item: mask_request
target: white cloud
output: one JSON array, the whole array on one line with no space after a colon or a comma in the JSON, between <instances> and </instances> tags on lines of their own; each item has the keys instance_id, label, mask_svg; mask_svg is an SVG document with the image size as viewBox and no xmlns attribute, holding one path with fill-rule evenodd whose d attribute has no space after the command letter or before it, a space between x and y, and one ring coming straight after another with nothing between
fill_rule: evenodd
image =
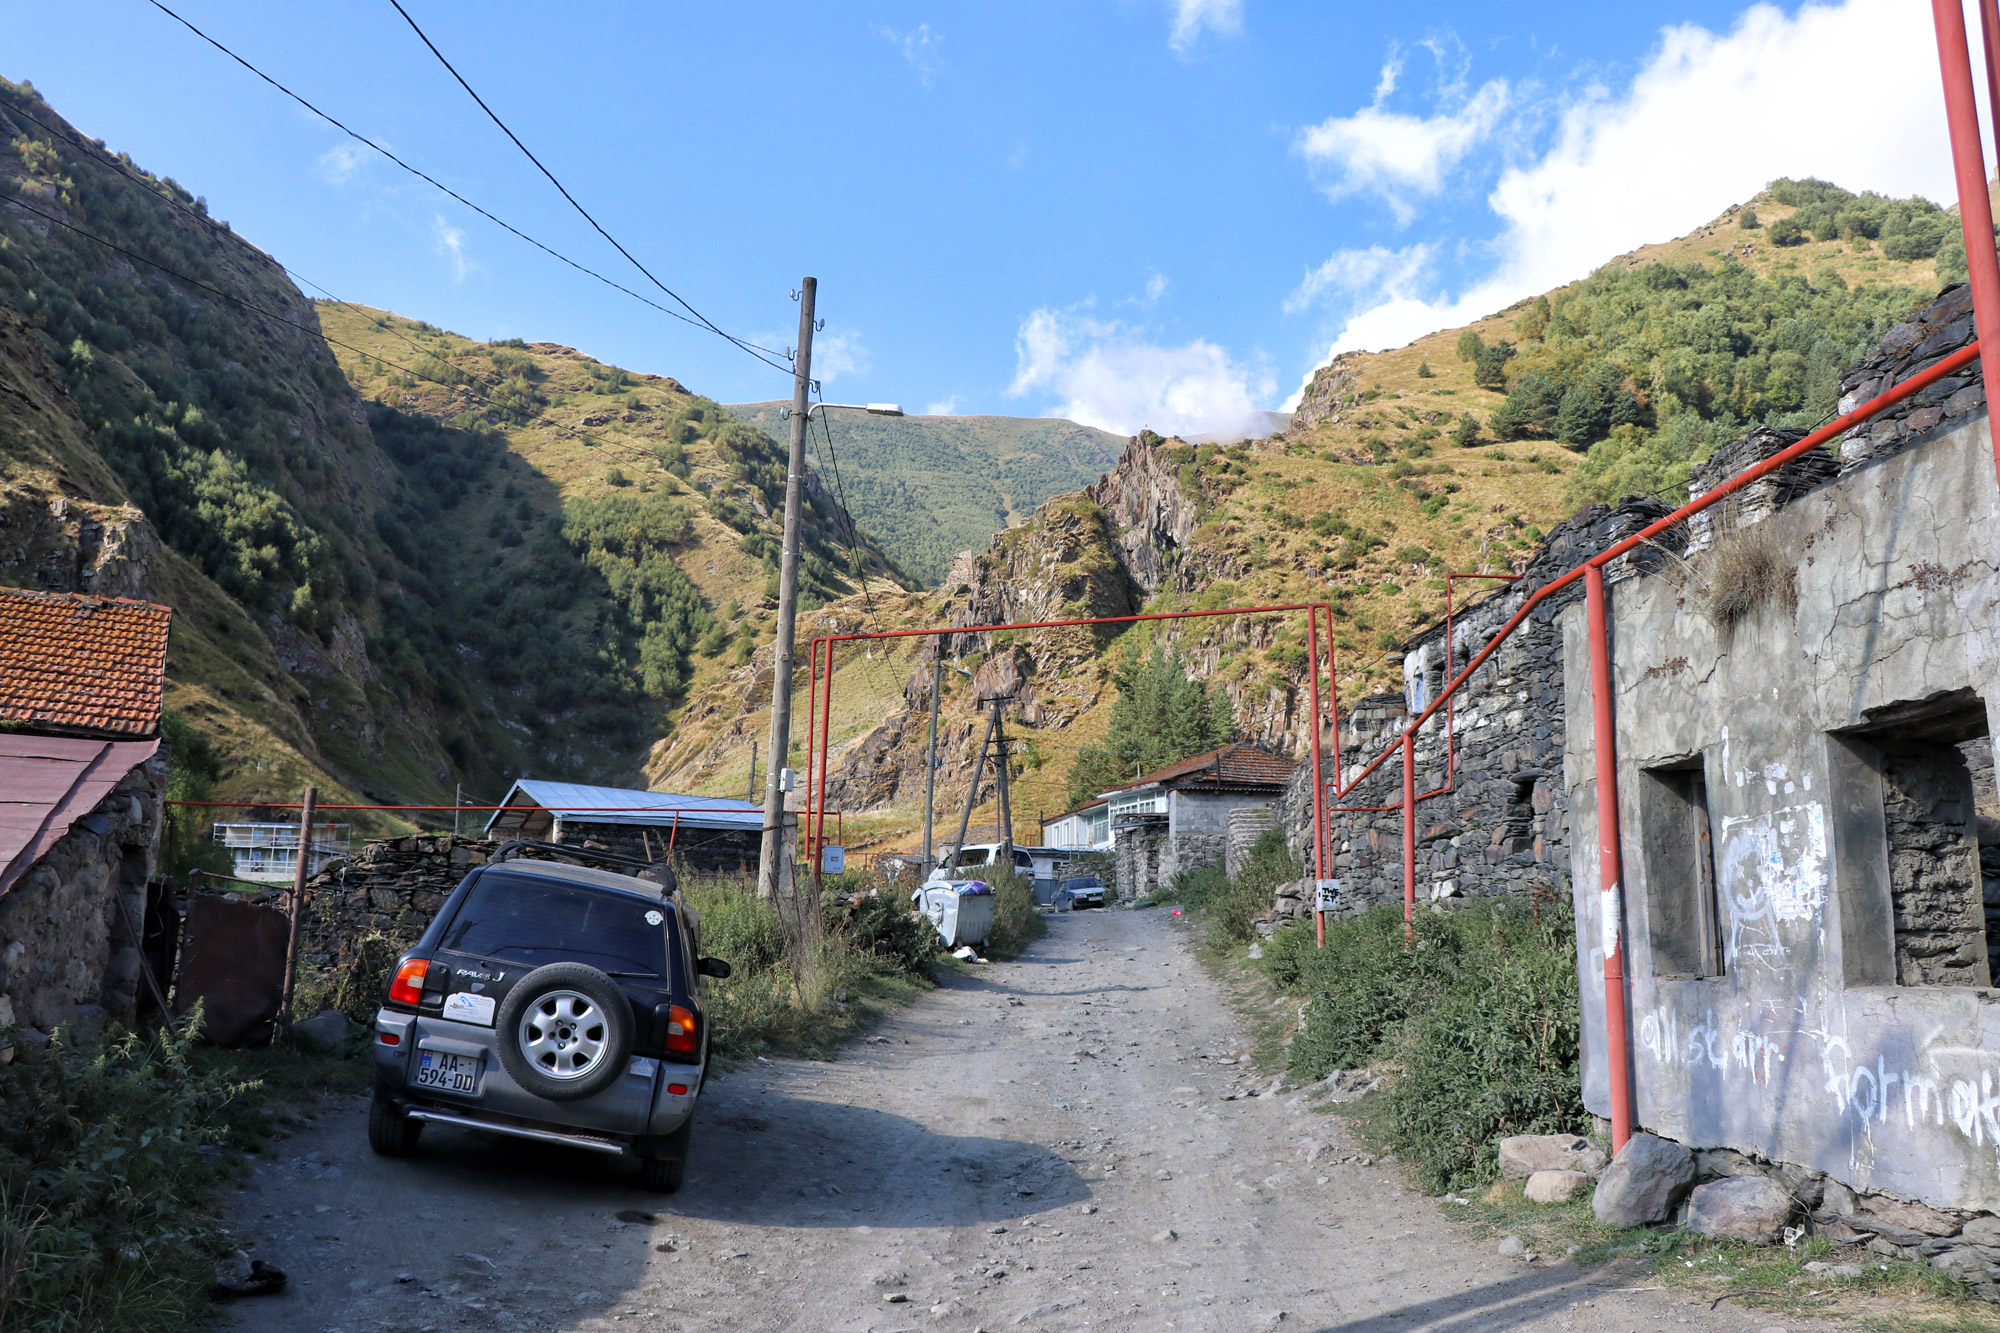
<instances>
[{"instance_id":1,"label":"white cloud","mask_svg":"<svg viewBox=\"0 0 2000 1333\"><path fill-rule=\"evenodd\" d=\"M1227 36L1240 33L1243 0L1166 0L1174 15L1168 44L1177 53L1184 55L1191 49L1205 28Z\"/></svg>"},{"instance_id":2,"label":"white cloud","mask_svg":"<svg viewBox=\"0 0 2000 1333\"><path fill-rule=\"evenodd\" d=\"M1331 198L1367 191L1380 195L1403 223L1416 216L1411 196L1432 195L1442 188L1448 172L1491 135L1508 106L1511 92L1504 80L1489 81L1468 98L1454 98L1456 109L1424 118L1387 109L1383 102L1394 91L1402 65L1394 53L1382 70L1373 103L1350 116L1330 118L1300 134L1297 148L1317 175L1329 177L1322 186Z\"/></svg>"},{"instance_id":3,"label":"white cloud","mask_svg":"<svg viewBox=\"0 0 2000 1333\"><path fill-rule=\"evenodd\" d=\"M1064 310L1043 307L1024 319L1017 334L1017 373L1009 391L1016 398L1035 390L1053 399L1045 413L1127 435L1144 426L1166 434L1223 433L1252 428L1259 406L1275 393L1275 381L1265 367L1237 362L1222 348L1201 338L1174 347L1151 341L1143 329L1092 317L1075 308Z\"/></svg>"},{"instance_id":4,"label":"white cloud","mask_svg":"<svg viewBox=\"0 0 2000 1333\"><path fill-rule=\"evenodd\" d=\"M929 403L923 410L922 415L929 416L951 416L957 414L959 401L958 396L954 395L945 399Z\"/></svg>"},{"instance_id":5,"label":"white cloud","mask_svg":"<svg viewBox=\"0 0 2000 1333\"><path fill-rule=\"evenodd\" d=\"M1780 176L1820 176L1852 189L1955 200L1933 31L1899 0L1847 0L1837 4L1807 4L1791 15L1764 3L1746 10L1732 29L1721 35L1692 24L1667 28L1629 86L1616 92L1597 85L1557 106L1554 142L1537 159L1502 170L1486 202L1501 223L1490 268L1452 293L1422 267L1371 271L1349 251L1339 252L1295 291L1287 305L1348 292L1346 323L1326 353L1401 345L1428 332L1477 319L1529 295L1581 278L1619 253L1686 233Z\"/></svg>"},{"instance_id":6,"label":"white cloud","mask_svg":"<svg viewBox=\"0 0 2000 1333\"><path fill-rule=\"evenodd\" d=\"M1171 282L1165 275L1155 271L1150 274L1145 289L1144 304L1149 307L1157 303L1167 290Z\"/></svg>"},{"instance_id":7,"label":"white cloud","mask_svg":"<svg viewBox=\"0 0 2000 1333\"><path fill-rule=\"evenodd\" d=\"M346 142L335 145L317 159L317 163L321 176L333 184L342 184L351 179L362 166L375 156L374 151L362 145Z\"/></svg>"},{"instance_id":8,"label":"white cloud","mask_svg":"<svg viewBox=\"0 0 2000 1333\"><path fill-rule=\"evenodd\" d=\"M1317 268L1309 272L1284 302L1285 313L1297 313L1323 300L1329 292L1372 293L1379 297L1408 296L1426 274L1434 253L1431 245L1419 244L1394 250L1381 246L1337 251Z\"/></svg>"},{"instance_id":9,"label":"white cloud","mask_svg":"<svg viewBox=\"0 0 2000 1333\"><path fill-rule=\"evenodd\" d=\"M821 333L814 338L812 349L812 376L824 386L829 386L842 375L864 372L870 368L872 355L858 332L841 330Z\"/></svg>"},{"instance_id":10,"label":"white cloud","mask_svg":"<svg viewBox=\"0 0 2000 1333\"><path fill-rule=\"evenodd\" d=\"M923 86L928 88L934 75L944 67L940 52L944 37L930 29L926 22L909 31L900 32L885 26L871 25L871 31L900 48L906 61L917 74Z\"/></svg>"},{"instance_id":11,"label":"white cloud","mask_svg":"<svg viewBox=\"0 0 2000 1333\"><path fill-rule=\"evenodd\" d=\"M466 234L461 228L451 224L441 215L435 215L433 221L433 239L436 252L448 257L452 265L454 280L461 282L477 267L465 252Z\"/></svg>"}]
</instances>

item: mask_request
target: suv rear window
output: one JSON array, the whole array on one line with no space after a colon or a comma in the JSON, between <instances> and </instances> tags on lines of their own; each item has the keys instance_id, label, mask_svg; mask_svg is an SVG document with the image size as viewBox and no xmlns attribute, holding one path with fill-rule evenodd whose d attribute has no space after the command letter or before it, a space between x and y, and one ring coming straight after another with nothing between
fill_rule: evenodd
<instances>
[{"instance_id":1,"label":"suv rear window","mask_svg":"<svg viewBox=\"0 0 2000 1333\"><path fill-rule=\"evenodd\" d=\"M534 967L561 961L582 962L614 975L664 978L668 975L665 926L645 919L668 909L615 894L574 888L536 877L489 870L473 886L441 940L442 948Z\"/></svg>"}]
</instances>

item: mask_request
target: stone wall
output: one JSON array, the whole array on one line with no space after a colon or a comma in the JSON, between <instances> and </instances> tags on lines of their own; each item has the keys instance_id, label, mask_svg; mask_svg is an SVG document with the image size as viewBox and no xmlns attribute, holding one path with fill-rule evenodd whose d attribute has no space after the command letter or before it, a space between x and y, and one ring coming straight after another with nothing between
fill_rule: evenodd
<instances>
[{"instance_id":1,"label":"stone wall","mask_svg":"<svg viewBox=\"0 0 2000 1333\"><path fill-rule=\"evenodd\" d=\"M14 1026L44 1036L59 1026L110 1020L133 1023L142 976L140 936L146 905L146 886L156 863L166 776L164 748L133 769L0 898L0 1028Z\"/></svg>"},{"instance_id":2,"label":"stone wall","mask_svg":"<svg viewBox=\"0 0 2000 1333\"><path fill-rule=\"evenodd\" d=\"M1232 880L1240 874L1255 844L1277 821L1276 805L1267 803L1235 808L1227 812L1227 843L1225 855L1225 872Z\"/></svg>"},{"instance_id":3,"label":"stone wall","mask_svg":"<svg viewBox=\"0 0 2000 1333\"><path fill-rule=\"evenodd\" d=\"M1562 609L1584 595L1580 580L1541 604L1480 668L1454 699L1449 714L1455 754L1446 755L1446 714L1442 710L1419 732L1414 749L1418 792L1443 791L1418 805L1416 895L1420 904L1559 889L1567 874L1569 813L1560 778L1566 738L1562 642L1556 624ZM1413 641L1406 651L1407 693L1356 700L1339 718L1339 775L1350 782L1370 760L1395 743L1414 707L1421 712L1536 590L1668 511L1659 501L1643 498L1615 507L1595 504L1553 530L1516 581L1453 616L1449 638L1441 624ZM1348 916L1378 902L1401 902L1403 890L1402 764L1394 755L1340 799L1335 797L1336 760L1329 748L1321 759L1329 809L1327 877L1340 880L1337 912ZM1296 773L1279 806L1290 846L1312 872L1310 765ZM1670 558L1663 550L1643 549L1611 563L1606 582L1616 583L1657 569ZM1299 913L1302 895L1295 890L1274 903L1274 920Z\"/></svg>"},{"instance_id":4,"label":"stone wall","mask_svg":"<svg viewBox=\"0 0 2000 1333\"><path fill-rule=\"evenodd\" d=\"M499 843L438 833L369 842L352 859L335 862L307 883L300 949L300 965L328 968L354 955L357 940L379 933L399 951L416 943L448 896L473 867L484 864Z\"/></svg>"},{"instance_id":5,"label":"stone wall","mask_svg":"<svg viewBox=\"0 0 2000 1333\"><path fill-rule=\"evenodd\" d=\"M1137 823L1118 828L1111 856L1112 883L1119 897L1128 900L1148 896L1159 886L1161 867L1168 836L1165 820Z\"/></svg>"}]
</instances>

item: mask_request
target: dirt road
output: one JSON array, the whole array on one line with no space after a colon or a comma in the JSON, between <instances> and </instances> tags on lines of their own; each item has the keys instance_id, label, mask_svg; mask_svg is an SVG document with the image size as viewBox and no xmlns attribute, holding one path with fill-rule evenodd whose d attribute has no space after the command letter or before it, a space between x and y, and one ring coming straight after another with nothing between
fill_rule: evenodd
<instances>
[{"instance_id":1,"label":"dirt road","mask_svg":"<svg viewBox=\"0 0 2000 1333\"><path fill-rule=\"evenodd\" d=\"M643 1193L621 1165L588 1154L430 1128L420 1158L393 1162L367 1151L362 1103L343 1104L279 1147L235 1201L235 1227L293 1279L286 1293L241 1303L236 1326L248 1333L455 1330L1003 1330L1499 1330L1800 1329L1804 1325L1620 1287L1605 1272L1503 1258L1444 1219L1442 1206L1407 1189L1391 1168L1359 1165L1336 1116L1313 1114L1292 1096L1246 1096L1240 1023L1163 912L1066 914L1022 961L983 968L915 1004L839 1061L761 1063L713 1080L703 1099L685 1190L671 1198Z\"/></svg>"}]
</instances>

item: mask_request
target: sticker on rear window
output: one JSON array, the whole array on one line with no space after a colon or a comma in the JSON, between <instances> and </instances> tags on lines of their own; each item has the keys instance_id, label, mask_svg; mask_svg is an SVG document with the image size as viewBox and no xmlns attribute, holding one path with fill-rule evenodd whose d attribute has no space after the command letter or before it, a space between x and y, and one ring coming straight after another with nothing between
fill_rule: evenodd
<instances>
[{"instance_id":1,"label":"sticker on rear window","mask_svg":"<svg viewBox=\"0 0 2000 1333\"><path fill-rule=\"evenodd\" d=\"M663 914L656 910L650 910L645 913L644 918L647 924L657 926L663 924L664 919Z\"/></svg>"},{"instance_id":2,"label":"sticker on rear window","mask_svg":"<svg viewBox=\"0 0 2000 1333\"><path fill-rule=\"evenodd\" d=\"M446 997L442 1011L444 1018L486 1026L493 1026L496 1007L496 1001L490 996L467 993L454 993Z\"/></svg>"}]
</instances>

